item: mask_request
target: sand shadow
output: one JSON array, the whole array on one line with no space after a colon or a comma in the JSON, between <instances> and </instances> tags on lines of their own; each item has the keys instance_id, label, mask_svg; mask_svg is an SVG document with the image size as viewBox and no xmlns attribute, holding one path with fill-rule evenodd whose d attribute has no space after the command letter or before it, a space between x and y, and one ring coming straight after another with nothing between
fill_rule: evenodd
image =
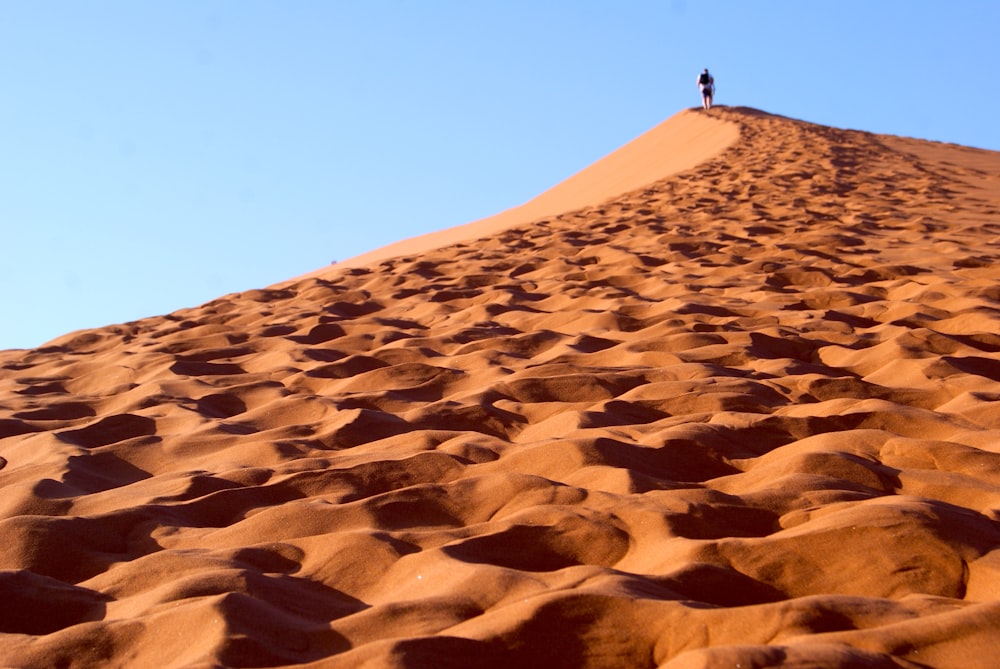
<instances>
[{"instance_id":1,"label":"sand shadow","mask_svg":"<svg viewBox=\"0 0 1000 669\"><path fill-rule=\"evenodd\" d=\"M89 589L68 584L57 579L34 573L28 570L0 571L0 600L4 601L0 609L0 633L35 635L48 635L71 626L104 619L107 604L111 597Z\"/></svg>"},{"instance_id":2,"label":"sand shadow","mask_svg":"<svg viewBox=\"0 0 1000 669\"><path fill-rule=\"evenodd\" d=\"M96 412L91 405L83 402L58 402L43 408L15 413L12 417L25 420L52 421L75 420L97 416Z\"/></svg>"},{"instance_id":3,"label":"sand shadow","mask_svg":"<svg viewBox=\"0 0 1000 669\"><path fill-rule=\"evenodd\" d=\"M84 455L68 457L67 470L60 481L45 479L38 482L33 490L40 497L51 499L58 499L91 494L125 486L151 477L150 473L139 468L111 453L93 452Z\"/></svg>"},{"instance_id":4,"label":"sand shadow","mask_svg":"<svg viewBox=\"0 0 1000 669\"><path fill-rule=\"evenodd\" d=\"M784 592L732 569L705 563L693 563L668 576L662 583L682 596L696 601L723 607L748 606L782 601L789 598Z\"/></svg>"},{"instance_id":5,"label":"sand shadow","mask_svg":"<svg viewBox=\"0 0 1000 669\"><path fill-rule=\"evenodd\" d=\"M15 436L43 431L43 429L20 420L11 418L4 418L0 420L0 439Z\"/></svg>"},{"instance_id":6,"label":"sand shadow","mask_svg":"<svg viewBox=\"0 0 1000 669\"><path fill-rule=\"evenodd\" d=\"M722 457L712 445L694 440L684 439L668 439L660 447L640 446L604 437L594 440L593 446L607 465L614 467L634 471L646 477L668 483L697 483L740 472Z\"/></svg>"},{"instance_id":7,"label":"sand shadow","mask_svg":"<svg viewBox=\"0 0 1000 669\"><path fill-rule=\"evenodd\" d=\"M202 361L180 359L170 367L170 371L181 376L223 376L244 374L245 370L240 365L233 363L217 363Z\"/></svg>"},{"instance_id":8,"label":"sand shadow","mask_svg":"<svg viewBox=\"0 0 1000 669\"><path fill-rule=\"evenodd\" d=\"M156 422L153 418L132 414L119 414L104 418L94 424L84 428L57 433L56 436L60 441L85 448L95 448L142 436L151 436L156 434Z\"/></svg>"},{"instance_id":9,"label":"sand shadow","mask_svg":"<svg viewBox=\"0 0 1000 669\"><path fill-rule=\"evenodd\" d=\"M977 356L958 357L950 356L943 356L940 361L964 373L983 377L995 381L1000 381L1000 361L994 359Z\"/></svg>"},{"instance_id":10,"label":"sand shadow","mask_svg":"<svg viewBox=\"0 0 1000 669\"><path fill-rule=\"evenodd\" d=\"M204 396L196 401L196 410L202 415L209 418L225 419L247 412L247 406L245 402L235 394L223 393Z\"/></svg>"}]
</instances>

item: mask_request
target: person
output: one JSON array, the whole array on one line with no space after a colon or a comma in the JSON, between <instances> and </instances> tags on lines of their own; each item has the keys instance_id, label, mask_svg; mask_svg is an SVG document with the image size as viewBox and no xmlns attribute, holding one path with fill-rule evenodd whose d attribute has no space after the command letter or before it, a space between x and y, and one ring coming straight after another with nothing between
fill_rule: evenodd
<instances>
[{"instance_id":1,"label":"person","mask_svg":"<svg viewBox=\"0 0 1000 669\"><path fill-rule=\"evenodd\" d=\"M705 68L698 78L698 85L701 92L703 108L707 110L711 108L714 94L714 78L709 72L708 68Z\"/></svg>"}]
</instances>

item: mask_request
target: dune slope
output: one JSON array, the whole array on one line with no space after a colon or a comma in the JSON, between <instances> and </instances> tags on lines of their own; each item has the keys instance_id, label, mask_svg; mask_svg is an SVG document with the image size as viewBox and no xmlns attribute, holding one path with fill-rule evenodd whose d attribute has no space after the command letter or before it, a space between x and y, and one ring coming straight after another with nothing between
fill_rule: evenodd
<instances>
[{"instance_id":1,"label":"dune slope","mask_svg":"<svg viewBox=\"0 0 1000 669\"><path fill-rule=\"evenodd\" d=\"M991 667L1000 643L1000 247L1000 153L824 127L743 108L715 108L709 118L691 110L671 119L716 136L714 151L637 140L628 151L651 161L603 194L584 178L482 227L483 237L405 244L353 264L160 317L67 335L35 350L0 352L0 461L0 666L260 667ZM671 149L696 161L672 165Z\"/></svg>"},{"instance_id":2,"label":"dune slope","mask_svg":"<svg viewBox=\"0 0 1000 669\"><path fill-rule=\"evenodd\" d=\"M542 217L551 216L597 204L695 166L713 157L739 138L739 125L685 109L639 137L524 204L479 221L430 233L368 252L342 262L345 266L359 266L401 255L409 255L453 244L496 235L515 226L527 224Z\"/></svg>"}]
</instances>

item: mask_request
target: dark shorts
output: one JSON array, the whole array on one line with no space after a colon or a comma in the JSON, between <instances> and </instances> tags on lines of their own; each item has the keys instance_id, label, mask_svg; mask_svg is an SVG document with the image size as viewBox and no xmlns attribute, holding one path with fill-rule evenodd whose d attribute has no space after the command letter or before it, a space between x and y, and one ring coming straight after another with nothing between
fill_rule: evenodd
<instances>
[{"instance_id":1,"label":"dark shorts","mask_svg":"<svg viewBox=\"0 0 1000 669\"><path fill-rule=\"evenodd\" d=\"M710 85L708 85L703 87L702 92L703 97L712 97L713 93L713 87Z\"/></svg>"}]
</instances>

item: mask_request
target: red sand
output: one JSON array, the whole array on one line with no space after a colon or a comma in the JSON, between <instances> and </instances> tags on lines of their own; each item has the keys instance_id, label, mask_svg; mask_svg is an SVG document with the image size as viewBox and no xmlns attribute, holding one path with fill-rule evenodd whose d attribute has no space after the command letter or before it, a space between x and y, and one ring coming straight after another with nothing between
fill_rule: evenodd
<instances>
[{"instance_id":1,"label":"red sand","mask_svg":"<svg viewBox=\"0 0 1000 669\"><path fill-rule=\"evenodd\" d=\"M463 227L404 242L270 288L240 293L161 317L67 335L36 350L0 352L0 595L0 667L277 667L994 667L1000 643L1000 153L825 127L740 108L714 108L710 113L686 111L524 206Z\"/></svg>"}]
</instances>

